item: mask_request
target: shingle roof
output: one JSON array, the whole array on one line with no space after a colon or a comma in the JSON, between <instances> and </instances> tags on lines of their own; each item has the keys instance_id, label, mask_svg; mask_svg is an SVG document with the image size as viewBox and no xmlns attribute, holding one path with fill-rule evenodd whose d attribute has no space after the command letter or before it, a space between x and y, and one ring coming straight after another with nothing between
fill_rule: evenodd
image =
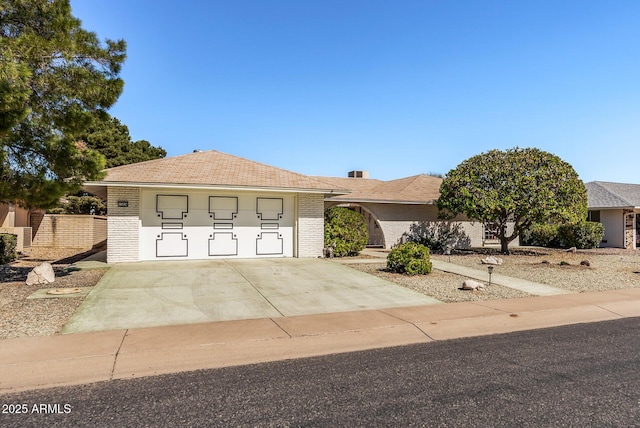
<instances>
[{"instance_id":1,"label":"shingle roof","mask_svg":"<svg viewBox=\"0 0 640 428\"><path fill-rule=\"evenodd\" d=\"M106 169L106 177L100 182L87 184L92 185L163 185L161 184L227 187L241 187L267 189L278 189L316 191L324 193L334 192L344 194L347 190L336 185L322 180L217 151L211 150L143 162Z\"/></svg>"},{"instance_id":2,"label":"shingle roof","mask_svg":"<svg viewBox=\"0 0 640 428\"><path fill-rule=\"evenodd\" d=\"M584 184L587 190L588 204L589 208L633 208L640 207L640 184L630 184L595 181Z\"/></svg>"},{"instance_id":3,"label":"shingle roof","mask_svg":"<svg viewBox=\"0 0 640 428\"><path fill-rule=\"evenodd\" d=\"M387 203L399 202L410 203L433 203L440 197L439 189L442 182L441 178L425 175L424 174L388 181L383 181L375 179L361 178L317 177L318 178L344 188L350 189L352 192L346 195L331 197L331 200L335 200L349 202L365 201Z\"/></svg>"}]
</instances>

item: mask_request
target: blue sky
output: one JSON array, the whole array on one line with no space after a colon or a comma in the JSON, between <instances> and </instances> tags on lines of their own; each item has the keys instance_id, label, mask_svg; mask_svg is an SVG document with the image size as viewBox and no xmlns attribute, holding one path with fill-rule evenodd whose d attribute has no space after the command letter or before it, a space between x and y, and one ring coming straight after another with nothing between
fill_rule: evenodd
<instances>
[{"instance_id":1,"label":"blue sky","mask_svg":"<svg viewBox=\"0 0 640 428\"><path fill-rule=\"evenodd\" d=\"M494 148L535 147L554 153L573 165L582 179L639 183L640 117L640 2L636 0L468 1L292 0L174 1L148 0L71 0L73 12L87 30L95 31L100 38L125 39L128 56L122 74L126 89L110 113L127 125L134 140L145 139L168 150L168 156L213 149L309 175L344 176L352 169L368 170L371 177L386 180L424 173L446 173L468 157Z\"/></svg>"}]
</instances>

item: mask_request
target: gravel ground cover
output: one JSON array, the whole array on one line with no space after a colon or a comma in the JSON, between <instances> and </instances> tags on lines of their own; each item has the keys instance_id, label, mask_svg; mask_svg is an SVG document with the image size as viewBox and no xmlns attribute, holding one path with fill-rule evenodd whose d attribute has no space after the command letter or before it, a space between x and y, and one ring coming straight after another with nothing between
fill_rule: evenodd
<instances>
[{"instance_id":1,"label":"gravel ground cover","mask_svg":"<svg viewBox=\"0 0 640 428\"><path fill-rule=\"evenodd\" d=\"M506 287L495 285L486 288L482 291L473 291L461 290L462 283L465 279L460 276L436 270L427 275L408 276L408 275L392 273L385 270L386 264L384 261L379 264L348 264L349 267L371 274L375 275L413 290L447 303L469 301L494 300L508 298L517 298L531 296L527 293Z\"/></svg>"},{"instance_id":2,"label":"gravel ground cover","mask_svg":"<svg viewBox=\"0 0 640 428\"><path fill-rule=\"evenodd\" d=\"M52 335L58 333L63 326L83 301L85 297L70 297L51 299L26 299L39 289L48 288L86 287L94 286L107 270L93 270L64 272L64 267L88 255L76 249L57 250L33 248L19 260L9 265L0 266L0 339L22 337ZM503 259L503 264L495 268L496 273L530 280L578 292L587 291L600 291L640 286L640 251L605 249L571 252L558 250L538 249L540 250L517 251L509 256L497 255ZM511 288L493 285L482 291L465 291L460 289L464 278L436 270L425 276L408 276L385 272L385 260L381 259L379 264L348 264L353 268L378 276L445 302L475 301L525 297L529 294ZM56 273L55 284L27 286L24 282L30 269L45 261L51 262ZM486 266L479 261L485 254L474 253L451 255L451 262L486 271ZM448 256L432 255L433 259L449 261ZM590 267L579 265L582 260L589 260Z\"/></svg>"},{"instance_id":3,"label":"gravel ground cover","mask_svg":"<svg viewBox=\"0 0 640 428\"><path fill-rule=\"evenodd\" d=\"M87 287L94 286L107 270L93 270L64 272L64 268L78 259L78 255L82 251L77 249L48 249L32 248L18 260L8 265L0 265L0 339L35 336L53 335L59 331L83 301L85 297L72 297L37 299L26 299L39 289L81 287ZM52 284L27 286L25 283L27 275L32 268L46 261L52 263L57 280Z\"/></svg>"},{"instance_id":4,"label":"gravel ground cover","mask_svg":"<svg viewBox=\"0 0 640 428\"><path fill-rule=\"evenodd\" d=\"M503 260L503 264L495 267L494 273L528 280L577 292L600 291L640 287L640 261L640 251L627 250L607 249L569 251L544 249L533 255L523 255L516 252L510 255L495 255ZM477 254L452 256L450 262L486 271L486 265L482 265L480 260L485 256ZM433 259L448 261L447 256L433 255ZM589 265L580 265L584 261Z\"/></svg>"},{"instance_id":5,"label":"gravel ground cover","mask_svg":"<svg viewBox=\"0 0 640 428\"><path fill-rule=\"evenodd\" d=\"M503 260L503 264L495 267L494 273L515 277L577 292L602 291L636 287L640 287L640 251L613 249L581 250L570 252L564 250L544 249L515 250L512 255L502 255L489 250L450 255L431 255L432 259L462 265L484 271L488 265L481 264L481 259L492 253ZM460 290L465 278L435 270L424 276L410 276L386 272L384 258L380 264L348 264L352 268L378 276L445 302L475 301L525 297L529 294L506 287L492 285L483 291L472 291ZM581 261L589 261L589 266L581 265Z\"/></svg>"}]
</instances>

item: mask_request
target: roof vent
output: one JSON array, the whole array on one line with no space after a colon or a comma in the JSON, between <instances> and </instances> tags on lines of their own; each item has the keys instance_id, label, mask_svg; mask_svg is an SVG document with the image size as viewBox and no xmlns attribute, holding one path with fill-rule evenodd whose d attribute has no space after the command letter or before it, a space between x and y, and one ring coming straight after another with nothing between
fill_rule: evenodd
<instances>
[{"instance_id":1,"label":"roof vent","mask_svg":"<svg viewBox=\"0 0 640 428\"><path fill-rule=\"evenodd\" d=\"M349 172L348 175L349 178L369 178L369 174L368 171L355 170Z\"/></svg>"},{"instance_id":2,"label":"roof vent","mask_svg":"<svg viewBox=\"0 0 640 428\"><path fill-rule=\"evenodd\" d=\"M194 148L193 153L198 153L203 151L199 149L195 149Z\"/></svg>"}]
</instances>

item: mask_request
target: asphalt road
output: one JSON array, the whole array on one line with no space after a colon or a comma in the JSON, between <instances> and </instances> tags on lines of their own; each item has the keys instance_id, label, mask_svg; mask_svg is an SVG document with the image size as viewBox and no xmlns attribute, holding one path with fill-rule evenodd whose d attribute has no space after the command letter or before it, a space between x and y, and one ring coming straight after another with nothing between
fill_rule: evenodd
<instances>
[{"instance_id":1,"label":"asphalt road","mask_svg":"<svg viewBox=\"0 0 640 428\"><path fill-rule=\"evenodd\" d=\"M380 426L543 427L547 426L602 427L640 426L640 317L623 320L441 342L289 361L53 389L0 396L0 427L52 426L107 426L130 427L153 426ZM16 409L26 409L26 413L16 413Z\"/></svg>"}]
</instances>

